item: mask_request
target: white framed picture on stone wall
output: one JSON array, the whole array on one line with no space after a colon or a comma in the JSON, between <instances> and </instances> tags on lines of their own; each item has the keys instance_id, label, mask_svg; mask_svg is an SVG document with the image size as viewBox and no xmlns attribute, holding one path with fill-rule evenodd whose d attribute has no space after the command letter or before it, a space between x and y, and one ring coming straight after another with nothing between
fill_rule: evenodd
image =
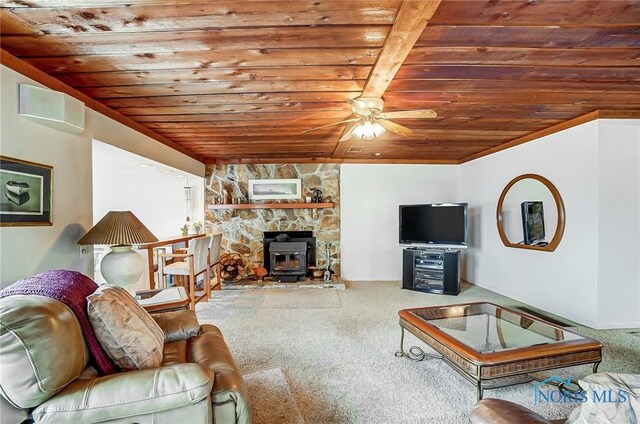
<instances>
[{"instance_id":1,"label":"white framed picture on stone wall","mask_svg":"<svg viewBox=\"0 0 640 424\"><path fill-rule=\"evenodd\" d=\"M302 198L301 191L301 179L249 179L248 184L249 200L296 200Z\"/></svg>"}]
</instances>

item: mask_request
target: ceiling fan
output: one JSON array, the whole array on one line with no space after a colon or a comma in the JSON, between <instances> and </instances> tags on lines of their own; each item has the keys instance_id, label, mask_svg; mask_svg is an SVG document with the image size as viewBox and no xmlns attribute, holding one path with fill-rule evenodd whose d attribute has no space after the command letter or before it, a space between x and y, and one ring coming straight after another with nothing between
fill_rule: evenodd
<instances>
[{"instance_id":1,"label":"ceiling fan","mask_svg":"<svg viewBox=\"0 0 640 424\"><path fill-rule=\"evenodd\" d=\"M385 130L388 130L402 136L412 135L413 130L401 125L394 123L389 119L431 119L437 117L437 113L433 110L427 109L403 111L383 112L384 103L382 99L378 98L364 97L346 100L351 104L353 116L348 119L317 127L302 132L304 133L332 126L346 123L350 123L343 133L339 141L342 142L354 137L360 139L371 140L384 134Z\"/></svg>"}]
</instances>

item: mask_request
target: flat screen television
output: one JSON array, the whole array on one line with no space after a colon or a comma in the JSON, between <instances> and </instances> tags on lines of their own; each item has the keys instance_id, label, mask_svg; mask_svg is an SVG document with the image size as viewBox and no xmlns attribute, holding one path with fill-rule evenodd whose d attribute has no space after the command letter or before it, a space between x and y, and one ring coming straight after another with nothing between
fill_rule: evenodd
<instances>
[{"instance_id":1,"label":"flat screen television","mask_svg":"<svg viewBox=\"0 0 640 424\"><path fill-rule=\"evenodd\" d=\"M399 208L400 223L399 228L399 240L401 244L435 245L459 247L465 248L467 244L467 203L448 203L444 204L402 205Z\"/></svg>"},{"instance_id":2,"label":"flat screen television","mask_svg":"<svg viewBox=\"0 0 640 424\"><path fill-rule=\"evenodd\" d=\"M544 240L545 236L544 220L543 205L543 201L526 201L521 203L521 212L523 228L524 244L530 245Z\"/></svg>"}]
</instances>

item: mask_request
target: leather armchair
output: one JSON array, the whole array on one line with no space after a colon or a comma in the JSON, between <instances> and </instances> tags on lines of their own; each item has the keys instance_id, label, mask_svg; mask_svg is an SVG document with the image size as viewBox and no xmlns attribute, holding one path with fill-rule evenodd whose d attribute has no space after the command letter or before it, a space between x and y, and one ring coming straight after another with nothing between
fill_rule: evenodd
<instances>
[{"instance_id":1,"label":"leather armchair","mask_svg":"<svg viewBox=\"0 0 640 424\"><path fill-rule=\"evenodd\" d=\"M152 423L156 424L181 422L204 423L251 423L251 414L247 400L246 387L219 329L212 325L199 325L194 312L189 310L163 313L153 316L165 332L164 358L161 367L126 372L100 377L89 363L89 353L79 324L71 310L61 302L46 297L29 295L0 298L0 393L13 407L28 410L35 423Z\"/></svg>"}]
</instances>

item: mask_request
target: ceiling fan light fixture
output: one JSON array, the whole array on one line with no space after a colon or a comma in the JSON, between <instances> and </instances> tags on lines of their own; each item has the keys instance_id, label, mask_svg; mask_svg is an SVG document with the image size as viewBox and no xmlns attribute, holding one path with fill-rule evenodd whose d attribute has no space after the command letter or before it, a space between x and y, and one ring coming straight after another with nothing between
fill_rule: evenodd
<instances>
[{"instance_id":1,"label":"ceiling fan light fixture","mask_svg":"<svg viewBox=\"0 0 640 424\"><path fill-rule=\"evenodd\" d=\"M373 125L370 120L366 119L363 124L362 127L362 137L366 140L371 140L375 138L375 133L373 127Z\"/></svg>"},{"instance_id":2,"label":"ceiling fan light fixture","mask_svg":"<svg viewBox=\"0 0 640 424\"><path fill-rule=\"evenodd\" d=\"M385 133L385 128L377 122L374 122L372 126L375 137L379 137Z\"/></svg>"},{"instance_id":3,"label":"ceiling fan light fixture","mask_svg":"<svg viewBox=\"0 0 640 424\"><path fill-rule=\"evenodd\" d=\"M385 131L384 127L374 120L368 117L364 117L362 122L357 125L354 130L352 134L355 137L359 139L372 140L382 135Z\"/></svg>"},{"instance_id":4,"label":"ceiling fan light fixture","mask_svg":"<svg viewBox=\"0 0 640 424\"><path fill-rule=\"evenodd\" d=\"M352 133L352 134L355 138L362 139L363 137L364 130L363 129L363 124L361 123L359 123L354 129Z\"/></svg>"}]
</instances>

